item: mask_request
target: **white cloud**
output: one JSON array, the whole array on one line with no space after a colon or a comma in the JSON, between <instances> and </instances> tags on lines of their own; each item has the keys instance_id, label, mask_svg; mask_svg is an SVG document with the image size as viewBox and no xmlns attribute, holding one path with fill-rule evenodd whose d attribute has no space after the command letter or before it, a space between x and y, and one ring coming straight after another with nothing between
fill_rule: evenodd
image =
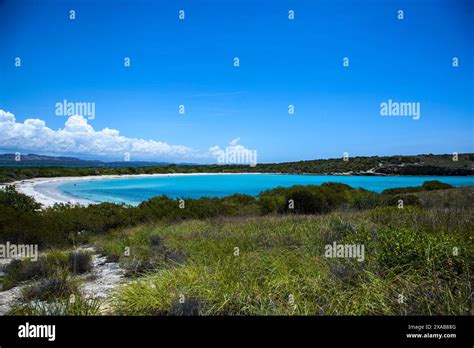
<instances>
[{"instance_id":1,"label":"white cloud","mask_svg":"<svg viewBox=\"0 0 474 348\"><path fill-rule=\"evenodd\" d=\"M229 142L229 146L222 149L217 145L210 147L208 151L210 155L216 159L218 163L225 164L244 164L248 163L252 164L256 164L257 160L257 154L256 150L247 149L243 146L238 144L240 137L237 137Z\"/></svg>"},{"instance_id":2,"label":"white cloud","mask_svg":"<svg viewBox=\"0 0 474 348\"><path fill-rule=\"evenodd\" d=\"M125 153L130 153L131 160L182 161L199 160L204 158L210 154L199 154L196 150L180 145L171 145L161 141L130 138L120 135L118 130L106 128L102 130L95 130L83 116L76 115L68 118L64 128L56 130L47 127L45 121L38 119L28 119L21 123L16 121L15 117L12 113L0 110L0 149L20 151L29 151L41 154L88 156L118 159L123 159Z\"/></svg>"}]
</instances>

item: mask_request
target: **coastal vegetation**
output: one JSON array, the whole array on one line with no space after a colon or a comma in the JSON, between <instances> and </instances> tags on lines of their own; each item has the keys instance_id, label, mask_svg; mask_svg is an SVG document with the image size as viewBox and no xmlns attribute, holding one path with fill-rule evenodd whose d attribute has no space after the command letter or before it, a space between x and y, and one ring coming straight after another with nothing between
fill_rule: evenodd
<instances>
[{"instance_id":1,"label":"coastal vegetation","mask_svg":"<svg viewBox=\"0 0 474 348\"><path fill-rule=\"evenodd\" d=\"M314 185L302 186L297 185L288 188L280 187L262 192L258 197L236 194L221 198L211 198L189 199L185 197L178 199L172 199L166 196L157 196L141 203L137 206L109 203L90 205L86 207L68 204L57 204L51 208L43 209L31 197L17 192L13 186L7 186L0 194L0 242L9 241L13 243L38 244L42 248L69 246L75 243L86 242L88 235L102 234L113 229L163 221L169 223L183 220L241 216L255 216L271 214L322 214L337 210L357 210L374 208L378 206L397 206L402 199L404 205L419 205L419 199L412 194L401 194L443 188L452 188L447 184L433 181L416 188L391 190L387 190L380 194L362 189L355 189L342 183L325 183L319 186Z\"/></svg>"},{"instance_id":2,"label":"coastal vegetation","mask_svg":"<svg viewBox=\"0 0 474 348\"><path fill-rule=\"evenodd\" d=\"M4 269L5 274L0 280L3 290L22 285L21 297L8 314L25 315L85 315L108 314L143 315L407 315L462 315L471 312L470 289L474 218L474 188L452 188L439 182L425 182L423 186L405 189L387 190L380 194L337 183L327 183L320 186L297 186L268 190L255 197L236 195L222 198L174 199L165 196L155 197L135 207L106 203L86 207L63 205L42 209L30 198L9 187L0 193L0 242L38 243L42 253L38 261L24 260L14 261ZM86 244L126 270L126 284L118 287L106 301L83 296L80 287L91 268L91 254L77 249ZM324 248L335 243L364 246L365 254L362 262L354 258L327 257Z\"/></svg>"},{"instance_id":3,"label":"coastal vegetation","mask_svg":"<svg viewBox=\"0 0 474 348\"><path fill-rule=\"evenodd\" d=\"M158 166L123 167L123 161L121 166L115 168L95 166L85 167L33 166L23 167L8 166L0 167L0 183L43 177L85 176L96 175L117 175L191 173L257 173L320 174L349 173L364 175L474 175L474 153L454 155L379 156L365 157L349 157L346 161L340 158L281 163L265 163L254 166L244 165L182 165L166 164Z\"/></svg>"},{"instance_id":4,"label":"coastal vegetation","mask_svg":"<svg viewBox=\"0 0 474 348\"><path fill-rule=\"evenodd\" d=\"M408 207L401 210L390 206L363 212L337 212L319 216L271 216L263 218L227 219L218 223L206 221L190 221L168 226L148 226L131 231L118 231L101 241L103 250L112 254L126 246L136 249L149 261L155 247L147 241L158 236L167 248L185 254L184 262L159 263L132 282L118 290L113 302L116 313L127 315L376 315L446 314L451 315L468 314L470 309L469 262L469 241L468 232L472 227L472 219L450 212L426 211L418 207ZM361 243L367 248L364 263L351 259L324 257L324 247L334 242ZM453 250L459 250L458 256L453 256Z\"/></svg>"}]
</instances>

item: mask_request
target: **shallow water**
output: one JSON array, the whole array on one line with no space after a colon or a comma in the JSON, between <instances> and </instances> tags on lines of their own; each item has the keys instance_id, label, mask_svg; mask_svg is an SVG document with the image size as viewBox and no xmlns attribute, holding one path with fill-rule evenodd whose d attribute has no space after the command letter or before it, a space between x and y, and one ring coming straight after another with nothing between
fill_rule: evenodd
<instances>
[{"instance_id":1,"label":"shallow water","mask_svg":"<svg viewBox=\"0 0 474 348\"><path fill-rule=\"evenodd\" d=\"M436 180L456 186L474 186L474 177L448 176L339 176L303 175L257 174L229 174L227 175L193 175L122 178L97 180L70 181L60 185L56 188L71 196L98 202L121 202L135 205L154 196L165 195L176 198L222 197L238 193L254 196L265 190L271 189L280 186L287 187L295 185L319 185L325 182L337 182L346 184L356 188L363 188L371 191L378 192L391 188L422 185L424 181Z\"/></svg>"}]
</instances>

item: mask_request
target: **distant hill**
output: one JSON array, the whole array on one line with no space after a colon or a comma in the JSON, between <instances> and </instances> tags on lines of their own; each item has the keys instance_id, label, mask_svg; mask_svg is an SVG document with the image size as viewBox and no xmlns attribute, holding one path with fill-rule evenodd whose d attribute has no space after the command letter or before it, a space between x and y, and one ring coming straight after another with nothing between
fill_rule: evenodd
<instances>
[{"instance_id":1,"label":"distant hill","mask_svg":"<svg viewBox=\"0 0 474 348\"><path fill-rule=\"evenodd\" d=\"M302 173L335 174L362 175L435 175L440 176L447 175L451 176L462 175L474 175L474 154L470 153L460 154L456 158L450 154L440 155L426 154L403 156L375 156L365 157L363 156L351 157L344 161L340 158L269 164L258 165L258 167L263 167L269 170L276 168L281 172L298 174Z\"/></svg>"},{"instance_id":2,"label":"distant hill","mask_svg":"<svg viewBox=\"0 0 474 348\"><path fill-rule=\"evenodd\" d=\"M100 163L100 161L86 161L73 157L59 157L42 155L32 154L21 155L18 162L15 154L0 154L0 163L12 163L26 162L43 163L47 162L48 163L55 163L59 162L66 163L77 163L81 162Z\"/></svg>"},{"instance_id":3,"label":"distant hill","mask_svg":"<svg viewBox=\"0 0 474 348\"><path fill-rule=\"evenodd\" d=\"M56 156L52 156L33 154L22 154L19 161L16 160L16 154L0 154L0 166L4 165L19 166L36 166L34 165L46 166L50 165L55 166L59 166L63 165L67 166L86 167L103 167L107 168L124 167L160 166L171 164L166 162L131 161L119 161L107 162L96 160L85 160L73 157ZM185 162L181 165L187 165Z\"/></svg>"}]
</instances>

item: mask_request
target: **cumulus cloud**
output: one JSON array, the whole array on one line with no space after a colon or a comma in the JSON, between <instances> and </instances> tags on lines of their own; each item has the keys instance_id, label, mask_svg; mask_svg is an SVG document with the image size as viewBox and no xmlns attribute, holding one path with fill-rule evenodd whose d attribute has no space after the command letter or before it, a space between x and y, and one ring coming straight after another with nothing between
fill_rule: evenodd
<instances>
[{"instance_id":1,"label":"cumulus cloud","mask_svg":"<svg viewBox=\"0 0 474 348\"><path fill-rule=\"evenodd\" d=\"M41 154L70 155L78 155L122 159L125 153L130 153L132 160L171 160L175 161L201 159L206 156L188 147L180 145L171 145L160 141L126 137L121 135L118 130L107 128L100 130L96 130L89 124L87 119L80 115L70 116L65 123L64 128L56 130L47 127L45 121L38 119L28 119L23 122L16 122L14 114L0 109L0 148L6 150L16 150L34 151Z\"/></svg>"},{"instance_id":2,"label":"cumulus cloud","mask_svg":"<svg viewBox=\"0 0 474 348\"><path fill-rule=\"evenodd\" d=\"M229 147L221 148L217 145L210 147L208 151L210 155L216 159L218 163L223 164L250 164L255 165L257 162L257 151L249 149L237 143L240 141L240 137L237 137L229 142Z\"/></svg>"}]
</instances>

